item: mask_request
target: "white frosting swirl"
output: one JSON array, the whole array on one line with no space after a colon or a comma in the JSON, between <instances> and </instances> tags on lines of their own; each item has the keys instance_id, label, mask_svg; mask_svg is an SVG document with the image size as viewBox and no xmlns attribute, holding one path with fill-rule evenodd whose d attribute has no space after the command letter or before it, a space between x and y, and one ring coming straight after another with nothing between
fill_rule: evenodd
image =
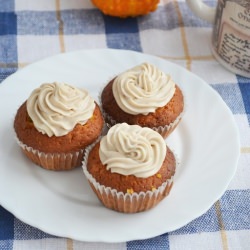
<instances>
[{"instance_id":1,"label":"white frosting swirl","mask_svg":"<svg viewBox=\"0 0 250 250\"><path fill-rule=\"evenodd\" d=\"M99 153L102 164L107 166L105 167L113 173L118 173L124 175L134 175L137 177L146 178L156 174L161 167L166 155L167 150L165 142L163 138L160 134L149 128L136 125L129 125L125 123L117 124L109 130L107 135L101 139Z\"/></svg>"},{"instance_id":2,"label":"white frosting swirl","mask_svg":"<svg viewBox=\"0 0 250 250\"><path fill-rule=\"evenodd\" d=\"M155 112L157 108L165 106L169 102L173 96L175 92L175 84L169 75L166 74L154 66L148 63L144 63L117 76L114 81L112 89L114 97L119 107L125 112L134 115L141 114L146 115L151 112Z\"/></svg>"},{"instance_id":3,"label":"white frosting swirl","mask_svg":"<svg viewBox=\"0 0 250 250\"><path fill-rule=\"evenodd\" d=\"M28 113L34 124L37 130L44 134L46 134L50 137L54 135L57 136L61 136L65 135L74 129L75 125L78 124L84 125L88 119L92 117L95 107L95 103L93 98L91 98L86 90L76 88L67 84L63 83L56 83L44 83L38 88L33 91L27 101L27 109Z\"/></svg>"}]
</instances>

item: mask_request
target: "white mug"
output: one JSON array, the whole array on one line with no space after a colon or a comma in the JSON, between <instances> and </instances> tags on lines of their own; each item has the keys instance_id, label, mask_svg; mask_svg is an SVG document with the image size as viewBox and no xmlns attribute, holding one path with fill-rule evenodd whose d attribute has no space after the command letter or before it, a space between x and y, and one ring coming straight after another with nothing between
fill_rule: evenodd
<instances>
[{"instance_id":1,"label":"white mug","mask_svg":"<svg viewBox=\"0 0 250 250\"><path fill-rule=\"evenodd\" d=\"M250 77L250 0L218 0L217 4L217 8L210 7L203 3L202 0L186 0L189 7L197 16L213 24L212 44L212 52L216 59L225 67L235 73L246 77Z\"/></svg>"}]
</instances>

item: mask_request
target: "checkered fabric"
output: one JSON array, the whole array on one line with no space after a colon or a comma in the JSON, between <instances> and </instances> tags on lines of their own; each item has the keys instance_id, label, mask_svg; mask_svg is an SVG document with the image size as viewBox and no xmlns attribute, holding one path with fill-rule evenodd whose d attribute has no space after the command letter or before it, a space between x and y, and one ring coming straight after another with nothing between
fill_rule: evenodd
<instances>
[{"instance_id":1,"label":"checkered fabric","mask_svg":"<svg viewBox=\"0 0 250 250\"><path fill-rule=\"evenodd\" d=\"M72 250L81 249L195 249L199 250L204 249L250 249L250 116L250 79L238 76L224 69L213 57L210 50L211 25L193 15L184 0L162 0L156 11L146 16L134 18L121 19L103 15L89 0L0 0L0 82L20 68L39 60L59 53L82 49L109 48L133 50L161 57L174 62L186 68L201 77L219 93L231 110L240 131L241 153L237 171L226 192L206 213L178 230L150 239L111 244L82 242L50 235L24 223L0 206L0 249L68 249ZM206 1L210 6L215 6L217 1Z\"/></svg>"}]
</instances>

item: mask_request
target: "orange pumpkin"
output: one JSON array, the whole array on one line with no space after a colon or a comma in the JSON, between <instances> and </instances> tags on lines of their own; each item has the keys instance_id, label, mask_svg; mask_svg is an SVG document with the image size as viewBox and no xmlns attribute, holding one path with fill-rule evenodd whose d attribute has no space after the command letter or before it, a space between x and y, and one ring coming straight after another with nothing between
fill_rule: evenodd
<instances>
[{"instance_id":1,"label":"orange pumpkin","mask_svg":"<svg viewBox=\"0 0 250 250\"><path fill-rule=\"evenodd\" d=\"M114 16L119 17L125 18L128 17L133 17L141 15L145 15L152 11L156 10L159 2L159 0L92 0L93 4L99 9L106 15Z\"/></svg>"}]
</instances>

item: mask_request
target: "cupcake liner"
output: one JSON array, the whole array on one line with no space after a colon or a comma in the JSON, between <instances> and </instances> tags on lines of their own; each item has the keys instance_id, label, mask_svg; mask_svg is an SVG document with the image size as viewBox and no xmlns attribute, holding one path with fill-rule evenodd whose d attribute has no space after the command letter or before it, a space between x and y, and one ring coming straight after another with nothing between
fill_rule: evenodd
<instances>
[{"instance_id":1,"label":"cupcake liner","mask_svg":"<svg viewBox=\"0 0 250 250\"><path fill-rule=\"evenodd\" d=\"M70 170L75 168L81 166L82 160L84 155L85 149L81 149L81 150L75 152L65 153L48 153L42 152L31 147L23 143L16 137L17 142L26 156L33 162L43 168L48 170L61 171L66 170Z\"/></svg>"},{"instance_id":2,"label":"cupcake liner","mask_svg":"<svg viewBox=\"0 0 250 250\"><path fill-rule=\"evenodd\" d=\"M155 127L150 128L154 130L157 132L162 135L162 136L165 140L174 130L177 126L181 120L184 114L184 109L175 120L175 121L167 125L163 126ZM112 118L112 116L111 116L104 111L102 110L103 115L106 123L107 127L110 128L118 123L117 121Z\"/></svg>"},{"instance_id":3,"label":"cupcake liner","mask_svg":"<svg viewBox=\"0 0 250 250\"><path fill-rule=\"evenodd\" d=\"M96 181L94 177L88 172L87 168L88 156L90 152L94 145L89 146L91 147L86 148L82 165L83 171L92 189L95 193L104 206L108 208L119 212L128 213L135 213L145 211L150 209L157 205L160 201L168 195L172 187L173 183L173 176L161 185L160 187L153 191L142 192L138 193L135 192L131 194L129 193L118 192L116 189L102 185ZM177 158L176 160L176 166L177 164Z\"/></svg>"}]
</instances>

